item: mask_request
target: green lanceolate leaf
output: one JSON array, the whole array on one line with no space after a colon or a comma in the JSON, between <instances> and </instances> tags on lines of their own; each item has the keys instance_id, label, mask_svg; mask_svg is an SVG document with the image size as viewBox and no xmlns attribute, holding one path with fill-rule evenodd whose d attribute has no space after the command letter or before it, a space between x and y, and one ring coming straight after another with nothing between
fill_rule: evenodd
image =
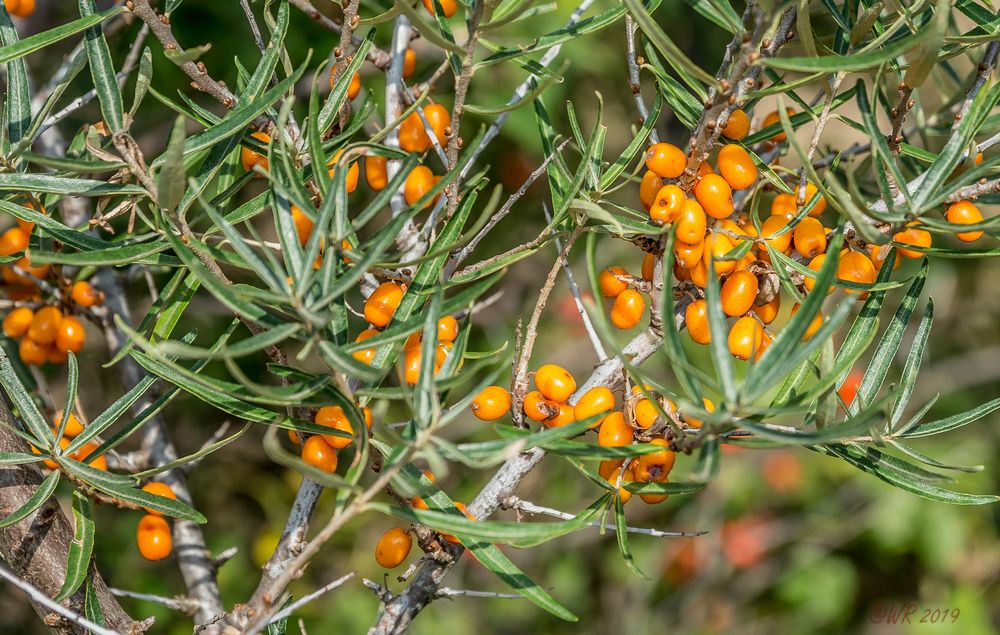
<instances>
[{"instance_id":1,"label":"green lanceolate leaf","mask_svg":"<svg viewBox=\"0 0 1000 635\"><path fill-rule=\"evenodd\" d=\"M184 117L178 117L175 122L164 156L163 164L157 176L157 196L159 206L164 209L173 211L180 202L184 194L186 181L184 159L185 123Z\"/></svg>"},{"instance_id":2,"label":"green lanceolate leaf","mask_svg":"<svg viewBox=\"0 0 1000 635\"><path fill-rule=\"evenodd\" d=\"M102 12L79 18L70 22L22 39L15 44L3 46L0 50L0 64L4 64L45 48L72 35L96 25L125 11L125 7L119 6Z\"/></svg>"},{"instance_id":3,"label":"green lanceolate leaf","mask_svg":"<svg viewBox=\"0 0 1000 635\"><path fill-rule=\"evenodd\" d=\"M55 599L58 603L74 594L88 577L95 538L95 526L93 516L93 507L89 498L77 489L73 494L72 508L74 523L74 535L68 551L66 576L63 584Z\"/></svg>"},{"instance_id":4,"label":"green lanceolate leaf","mask_svg":"<svg viewBox=\"0 0 1000 635\"><path fill-rule=\"evenodd\" d=\"M61 473L55 470L48 475L22 507L0 520L0 529L10 526L26 518L44 504L53 494L59 482Z\"/></svg>"},{"instance_id":5,"label":"green lanceolate leaf","mask_svg":"<svg viewBox=\"0 0 1000 635\"><path fill-rule=\"evenodd\" d=\"M89 61L92 79L99 99L104 120L112 133L118 133L124 129L124 108L121 94L109 49L101 27L98 24L87 29L85 36L85 47ZM78 0L79 11L82 18L97 15L94 0Z\"/></svg>"},{"instance_id":6,"label":"green lanceolate leaf","mask_svg":"<svg viewBox=\"0 0 1000 635\"><path fill-rule=\"evenodd\" d=\"M4 104L4 116L6 128L4 155L9 147L14 145L24 137L29 129L32 118L28 78L25 61L18 56L6 62L6 84L3 96ZM0 12L0 43L3 47L0 51L6 51L10 47L17 46L19 41L17 32L5 7Z\"/></svg>"}]
</instances>

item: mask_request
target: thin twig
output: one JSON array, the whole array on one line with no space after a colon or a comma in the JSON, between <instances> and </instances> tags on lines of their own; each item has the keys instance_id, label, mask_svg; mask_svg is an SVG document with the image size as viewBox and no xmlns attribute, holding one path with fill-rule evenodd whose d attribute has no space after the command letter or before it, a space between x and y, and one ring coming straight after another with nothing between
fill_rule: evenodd
<instances>
[{"instance_id":1,"label":"thin twig","mask_svg":"<svg viewBox=\"0 0 1000 635\"><path fill-rule=\"evenodd\" d=\"M627 14L625 20L626 48L629 89L633 95L640 118L640 126L645 124L649 117L649 112L642 95L639 64L636 52L635 33L637 28L631 14ZM649 134L649 140L654 144L659 142L659 137L654 125Z\"/></svg>"},{"instance_id":2,"label":"thin twig","mask_svg":"<svg viewBox=\"0 0 1000 635\"><path fill-rule=\"evenodd\" d=\"M302 597L274 615L271 619L269 623L270 624L280 621L292 615L295 611L325 594L341 586L356 575L356 572L351 572L334 580L313 592Z\"/></svg>"},{"instance_id":3,"label":"thin twig","mask_svg":"<svg viewBox=\"0 0 1000 635\"><path fill-rule=\"evenodd\" d=\"M0 576L6 580L13 586L25 592L34 602L43 606L73 623L86 628L98 635L122 635L121 633L103 627L74 612L49 598L46 594L27 582L21 579L10 571L4 566L0 564Z\"/></svg>"},{"instance_id":4,"label":"thin twig","mask_svg":"<svg viewBox=\"0 0 1000 635\"><path fill-rule=\"evenodd\" d=\"M516 510L530 514L540 514L567 520L573 520L577 516L556 509L540 506L511 495L502 504L503 508ZM672 538L683 537L695 537L707 534L707 531L663 531L655 529L627 526L626 532L647 535L654 537L668 537ZM587 526L601 528L605 525L600 521L592 521Z\"/></svg>"}]
</instances>

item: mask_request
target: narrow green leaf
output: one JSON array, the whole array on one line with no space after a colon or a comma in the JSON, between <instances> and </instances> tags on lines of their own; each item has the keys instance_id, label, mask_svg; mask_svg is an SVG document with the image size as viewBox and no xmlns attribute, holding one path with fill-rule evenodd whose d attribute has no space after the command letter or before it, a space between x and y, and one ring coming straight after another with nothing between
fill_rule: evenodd
<instances>
[{"instance_id":1,"label":"narrow green leaf","mask_svg":"<svg viewBox=\"0 0 1000 635\"><path fill-rule=\"evenodd\" d=\"M53 494L59 482L61 473L57 470L54 470L45 478L25 504L20 508L7 516L0 521L0 529L10 526L24 519L43 505Z\"/></svg>"},{"instance_id":2,"label":"narrow green leaf","mask_svg":"<svg viewBox=\"0 0 1000 635\"><path fill-rule=\"evenodd\" d=\"M63 585L54 600L60 602L72 596L80 587L88 577L95 539L95 524L93 518L93 507L89 498L79 490L74 490L73 495L72 508L74 523L74 535L68 550L66 576Z\"/></svg>"},{"instance_id":3,"label":"narrow green leaf","mask_svg":"<svg viewBox=\"0 0 1000 635\"><path fill-rule=\"evenodd\" d=\"M112 133L122 132L124 125L124 108L121 94L110 53L102 28L98 24L87 29L85 36L85 45L94 86L98 96L104 121ZM82 18L98 15L94 0L78 0L79 11Z\"/></svg>"},{"instance_id":4,"label":"narrow green leaf","mask_svg":"<svg viewBox=\"0 0 1000 635\"><path fill-rule=\"evenodd\" d=\"M186 182L184 161L185 119L179 116L175 121L164 156L162 166L157 176L157 193L158 203L161 208L171 211L175 209L182 199L185 189Z\"/></svg>"}]
</instances>

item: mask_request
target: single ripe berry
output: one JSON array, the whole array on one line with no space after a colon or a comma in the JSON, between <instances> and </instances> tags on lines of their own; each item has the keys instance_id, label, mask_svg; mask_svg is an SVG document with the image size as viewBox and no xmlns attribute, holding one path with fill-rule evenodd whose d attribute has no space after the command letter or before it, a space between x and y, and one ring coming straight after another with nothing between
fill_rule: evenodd
<instances>
[{"instance_id":1,"label":"single ripe berry","mask_svg":"<svg viewBox=\"0 0 1000 635\"><path fill-rule=\"evenodd\" d=\"M364 306L365 319L376 328L383 328L389 324L403 297L405 291L401 285L393 282L384 282L369 297Z\"/></svg>"},{"instance_id":2,"label":"single ripe berry","mask_svg":"<svg viewBox=\"0 0 1000 635\"><path fill-rule=\"evenodd\" d=\"M415 71L417 58L416 59L416 54L413 48L407 48L404 54L403 69L403 79L409 79Z\"/></svg>"},{"instance_id":3,"label":"single ripe berry","mask_svg":"<svg viewBox=\"0 0 1000 635\"><path fill-rule=\"evenodd\" d=\"M759 284L756 276L747 271L734 271L726 280L721 289L721 302L724 313L731 317L741 316L745 314L752 308L759 289Z\"/></svg>"},{"instance_id":4,"label":"single ripe berry","mask_svg":"<svg viewBox=\"0 0 1000 635\"><path fill-rule=\"evenodd\" d=\"M690 268L701 262L702 256L704 252L704 240L694 244L689 244L679 241L675 241L674 248L675 262L685 268Z\"/></svg>"},{"instance_id":5,"label":"single ripe berry","mask_svg":"<svg viewBox=\"0 0 1000 635\"><path fill-rule=\"evenodd\" d=\"M795 227L793 231L793 240L796 251L806 258L812 258L819 254L825 252L827 244L826 230L820 221L812 217L805 217Z\"/></svg>"},{"instance_id":6,"label":"single ripe berry","mask_svg":"<svg viewBox=\"0 0 1000 635\"><path fill-rule=\"evenodd\" d=\"M609 459L607 460L603 460L599 465L598 474L605 480L610 480L613 473L624 464L625 459Z\"/></svg>"},{"instance_id":7,"label":"single ripe berry","mask_svg":"<svg viewBox=\"0 0 1000 635\"><path fill-rule=\"evenodd\" d=\"M412 539L409 533L402 528L394 527L386 532L379 540L375 549L375 558L377 563L384 568L389 569L396 568L405 561L409 554L412 546Z\"/></svg>"},{"instance_id":8,"label":"single ripe berry","mask_svg":"<svg viewBox=\"0 0 1000 635\"><path fill-rule=\"evenodd\" d=\"M671 223L675 221L681 212L686 197L682 189L676 185L672 184L668 184L663 186L657 193L649 210L650 219L655 223L662 225Z\"/></svg>"},{"instance_id":9,"label":"single ripe berry","mask_svg":"<svg viewBox=\"0 0 1000 635\"><path fill-rule=\"evenodd\" d=\"M71 295L73 302L82 307L86 308L102 304L104 299L104 295L93 287L89 282L81 280L74 283L71 290Z\"/></svg>"},{"instance_id":10,"label":"single ripe berry","mask_svg":"<svg viewBox=\"0 0 1000 635\"><path fill-rule=\"evenodd\" d=\"M950 205L946 211L946 220L951 223L958 224L973 224L983 222L983 215L975 205L968 201L960 201ZM973 242L982 237L984 233L982 230L967 232L958 232L955 234L958 239L964 242Z\"/></svg>"},{"instance_id":11,"label":"single ripe berry","mask_svg":"<svg viewBox=\"0 0 1000 635\"><path fill-rule=\"evenodd\" d=\"M387 158L383 156L371 155L367 155L364 160L364 168L366 181L369 187L374 191L379 191L383 189L388 185L387 164Z\"/></svg>"},{"instance_id":12,"label":"single ripe berry","mask_svg":"<svg viewBox=\"0 0 1000 635\"><path fill-rule=\"evenodd\" d=\"M777 124L780 125L780 115L778 111L774 111L766 116L762 123L762 128L766 129L773 125ZM783 131L776 134L770 138L771 141L779 143L784 141L787 139L787 135ZM786 114L790 117L795 114L794 108L786 108Z\"/></svg>"},{"instance_id":13,"label":"single ripe berry","mask_svg":"<svg viewBox=\"0 0 1000 635\"><path fill-rule=\"evenodd\" d=\"M354 192L358 185L359 180L360 168L357 161L352 161L347 169L347 174L345 180L345 186L348 193ZM343 149L336 152L327 164L328 174L333 179L336 167L340 158L343 154Z\"/></svg>"},{"instance_id":14,"label":"single ripe berry","mask_svg":"<svg viewBox=\"0 0 1000 635\"><path fill-rule=\"evenodd\" d=\"M824 263L826 255L821 253L810 260L807 266L811 270L816 273L818 273ZM816 280L815 275L811 276L804 276L803 283L807 291L812 291L815 285ZM833 287L828 288L828 294L833 291Z\"/></svg>"},{"instance_id":15,"label":"single ripe berry","mask_svg":"<svg viewBox=\"0 0 1000 635\"><path fill-rule=\"evenodd\" d=\"M659 410L652 400L648 398L644 398L635 403L633 407L633 416L637 425L644 429L650 428L660 416Z\"/></svg>"},{"instance_id":16,"label":"single ripe berry","mask_svg":"<svg viewBox=\"0 0 1000 635\"><path fill-rule=\"evenodd\" d=\"M150 494L172 500L177 500L176 495L170 486L164 483L156 481L153 481L143 486L142 490ZM148 508L144 508L147 514L150 514L156 516L162 516L161 512Z\"/></svg>"},{"instance_id":17,"label":"single ripe berry","mask_svg":"<svg viewBox=\"0 0 1000 635\"><path fill-rule=\"evenodd\" d=\"M707 227L707 218L704 210L699 202L693 199L685 199L681 211L675 222L676 238L682 242L689 244L696 244L703 241Z\"/></svg>"},{"instance_id":18,"label":"single ripe berry","mask_svg":"<svg viewBox=\"0 0 1000 635\"><path fill-rule=\"evenodd\" d=\"M867 256L862 253L854 251L849 251L843 254L837 264L837 276L839 280L869 285L874 283L876 279L877 273L872 262ZM863 291L847 288L843 290L847 293L863 293Z\"/></svg>"},{"instance_id":19,"label":"single ripe berry","mask_svg":"<svg viewBox=\"0 0 1000 635\"><path fill-rule=\"evenodd\" d=\"M695 195L698 202L702 207L706 214L717 219L726 218L732 215L734 211L734 205L732 197L732 189L726 179L716 174L710 174L702 178L695 187Z\"/></svg>"},{"instance_id":20,"label":"single ripe berry","mask_svg":"<svg viewBox=\"0 0 1000 635\"><path fill-rule=\"evenodd\" d=\"M11 338L19 338L26 334L32 323L34 316L34 312L29 307L18 307L9 312L4 318L2 327L4 335Z\"/></svg>"},{"instance_id":21,"label":"single ripe berry","mask_svg":"<svg viewBox=\"0 0 1000 635\"><path fill-rule=\"evenodd\" d=\"M703 421L692 416L685 415L684 418L686 423L691 427L700 429L703 425ZM706 397L702 397L703 405L706 412L711 413L715 412L715 406L713 402Z\"/></svg>"},{"instance_id":22,"label":"single ripe berry","mask_svg":"<svg viewBox=\"0 0 1000 635\"><path fill-rule=\"evenodd\" d=\"M911 226L906 229L893 235L893 240L899 245L909 245L921 248L929 248L932 242L931 235L928 231ZM913 249L909 249L901 246L897 246L898 253L907 258L914 259L922 258L924 254L921 252Z\"/></svg>"},{"instance_id":23,"label":"single ripe berry","mask_svg":"<svg viewBox=\"0 0 1000 635\"><path fill-rule=\"evenodd\" d=\"M764 324L771 324L776 318L780 308L780 294L776 294L770 302L762 305L758 305L753 308L754 312Z\"/></svg>"},{"instance_id":24,"label":"single ripe berry","mask_svg":"<svg viewBox=\"0 0 1000 635\"><path fill-rule=\"evenodd\" d=\"M325 440L328 436L318 435L313 435L306 439L301 450L301 458L303 462L314 467L323 472L328 473L332 473L336 471L338 461L338 457L335 449Z\"/></svg>"},{"instance_id":25,"label":"single ripe berry","mask_svg":"<svg viewBox=\"0 0 1000 635\"><path fill-rule=\"evenodd\" d=\"M526 416L535 421L542 422L554 418L559 415L559 403L548 399L538 390L526 393L523 404L523 410Z\"/></svg>"},{"instance_id":26,"label":"single ripe berry","mask_svg":"<svg viewBox=\"0 0 1000 635\"><path fill-rule=\"evenodd\" d=\"M652 281L654 276L655 262L655 256L650 253L645 253L641 267L641 274L643 279L647 281Z\"/></svg>"},{"instance_id":27,"label":"single ripe berry","mask_svg":"<svg viewBox=\"0 0 1000 635\"><path fill-rule=\"evenodd\" d=\"M554 364L547 364L540 367L536 372L534 379L537 388L545 398L560 403L566 402L576 390L577 385L575 379L566 369Z\"/></svg>"},{"instance_id":28,"label":"single ripe berry","mask_svg":"<svg viewBox=\"0 0 1000 635\"><path fill-rule=\"evenodd\" d=\"M28 365L34 365L39 366L45 363L48 359L49 345L41 344L37 342L29 337L25 337L20 340L19 347L19 356L22 362Z\"/></svg>"},{"instance_id":29,"label":"single ripe berry","mask_svg":"<svg viewBox=\"0 0 1000 635\"><path fill-rule=\"evenodd\" d=\"M634 433L632 427L627 423L623 414L619 411L614 411L605 416L601 423L598 433L598 444L604 447L617 447L631 445L634 439Z\"/></svg>"},{"instance_id":30,"label":"single ripe berry","mask_svg":"<svg viewBox=\"0 0 1000 635\"><path fill-rule=\"evenodd\" d=\"M773 215L764 220L761 226L760 235L768 245L777 251L784 252L788 249L792 242L793 235L793 231L784 231L780 234L777 233L783 230L788 225L789 219L783 215ZM761 253L766 253L766 249L761 248Z\"/></svg>"},{"instance_id":31,"label":"single ripe berry","mask_svg":"<svg viewBox=\"0 0 1000 635\"><path fill-rule=\"evenodd\" d=\"M688 332L692 340L697 343L704 345L710 343L711 339L710 329L708 319L707 304L704 299L698 299L689 304L685 310L685 321Z\"/></svg>"},{"instance_id":32,"label":"single ripe berry","mask_svg":"<svg viewBox=\"0 0 1000 635\"><path fill-rule=\"evenodd\" d=\"M364 349L353 352L352 355L357 361L370 365L374 357L375 349L371 348L372 349ZM378 334L378 331L373 329L366 329L358 335L355 341L360 342L364 341Z\"/></svg>"},{"instance_id":33,"label":"single ripe berry","mask_svg":"<svg viewBox=\"0 0 1000 635\"><path fill-rule=\"evenodd\" d=\"M669 443L664 439L658 438L653 440L647 445L662 447L658 452L639 455L636 459L632 467L637 482L665 482L674 466L676 458L675 453L669 449Z\"/></svg>"},{"instance_id":34,"label":"single ripe berry","mask_svg":"<svg viewBox=\"0 0 1000 635\"><path fill-rule=\"evenodd\" d=\"M745 316L737 320L731 328L728 338L728 344L729 350L734 357L741 360L749 360L762 346L763 328L753 316Z\"/></svg>"},{"instance_id":35,"label":"single ripe berry","mask_svg":"<svg viewBox=\"0 0 1000 635\"><path fill-rule=\"evenodd\" d=\"M29 242L29 235L19 227L12 227L4 232L0 237L0 256L8 256L16 254L27 249Z\"/></svg>"},{"instance_id":36,"label":"single ripe berry","mask_svg":"<svg viewBox=\"0 0 1000 635\"><path fill-rule=\"evenodd\" d=\"M35 10L35 0L4 0L5 7L10 15L14 17L26 18L32 15Z\"/></svg>"},{"instance_id":37,"label":"single ripe berry","mask_svg":"<svg viewBox=\"0 0 1000 635\"><path fill-rule=\"evenodd\" d=\"M597 386L590 389L583 394L574 406L574 416L575 420L580 421L613 410L615 403L615 398L613 392L608 388L604 386ZM601 421L600 418L589 427L594 428L600 425Z\"/></svg>"},{"instance_id":38,"label":"single ripe berry","mask_svg":"<svg viewBox=\"0 0 1000 635\"><path fill-rule=\"evenodd\" d=\"M620 329L627 329L634 328L642 319L645 307L645 301L643 296L640 292L633 289L627 289L616 297L610 312L610 317L613 324Z\"/></svg>"},{"instance_id":39,"label":"single ripe berry","mask_svg":"<svg viewBox=\"0 0 1000 635\"><path fill-rule=\"evenodd\" d=\"M707 271L711 271L710 264L714 269L716 274L719 275L728 273L734 270L737 264L736 260L722 260L735 247L732 240L724 234L716 232L712 232L704 239L704 247L702 257L702 261Z\"/></svg>"},{"instance_id":40,"label":"single ripe berry","mask_svg":"<svg viewBox=\"0 0 1000 635\"><path fill-rule=\"evenodd\" d=\"M447 315L439 319L437 327L437 335L439 343L449 343L454 342L458 335L458 324L456 319L452 315Z\"/></svg>"},{"instance_id":41,"label":"single ripe berry","mask_svg":"<svg viewBox=\"0 0 1000 635\"><path fill-rule=\"evenodd\" d=\"M511 399L509 391L502 387L498 386L488 386L474 399L470 407L474 415L479 419L485 421L493 421L501 418L507 414L510 410L511 404Z\"/></svg>"},{"instance_id":42,"label":"single ripe berry","mask_svg":"<svg viewBox=\"0 0 1000 635\"><path fill-rule=\"evenodd\" d=\"M83 325L79 320L72 316L64 316L60 321L58 327L58 333L55 342L56 348L61 352L66 353L70 352L79 353L84 346L86 339L86 334Z\"/></svg>"},{"instance_id":43,"label":"single ripe berry","mask_svg":"<svg viewBox=\"0 0 1000 635\"><path fill-rule=\"evenodd\" d=\"M308 241L311 235L313 229L314 223L312 219L296 205L292 205L290 210L293 222L298 238L300 245L304 246Z\"/></svg>"},{"instance_id":44,"label":"single ripe berry","mask_svg":"<svg viewBox=\"0 0 1000 635\"><path fill-rule=\"evenodd\" d=\"M650 146L646 153L645 163L647 168L662 178L672 179L681 176L686 166L686 158L684 152L673 144L662 142Z\"/></svg>"},{"instance_id":45,"label":"single ripe berry","mask_svg":"<svg viewBox=\"0 0 1000 635\"><path fill-rule=\"evenodd\" d=\"M443 105L435 103L428 106L423 109L423 114L435 136L439 145L443 147L447 145L447 130L451 123L451 119L449 111Z\"/></svg>"},{"instance_id":46,"label":"single ripe berry","mask_svg":"<svg viewBox=\"0 0 1000 635\"><path fill-rule=\"evenodd\" d=\"M720 151L717 158L717 164L719 172L732 189L739 190L749 188L756 180L758 175L756 166L748 152L737 144L730 144L723 147Z\"/></svg>"},{"instance_id":47,"label":"single ripe berry","mask_svg":"<svg viewBox=\"0 0 1000 635\"><path fill-rule=\"evenodd\" d=\"M419 496L415 496L410 500L412 507L419 509L427 509L429 508L425 501ZM421 472L424 478L425 478L432 483L436 483L436 477L430 470L422 469Z\"/></svg>"},{"instance_id":48,"label":"single ripe berry","mask_svg":"<svg viewBox=\"0 0 1000 635\"><path fill-rule=\"evenodd\" d=\"M408 205L414 205L430 191L435 186L437 179L428 166L417 165L410 173L407 177L404 184L404 197ZM430 205L431 201L427 201L423 207L425 208Z\"/></svg>"},{"instance_id":49,"label":"single ripe berry","mask_svg":"<svg viewBox=\"0 0 1000 635\"><path fill-rule=\"evenodd\" d=\"M820 329L823 323L823 317L821 312L817 312L816 314L809 324L803 336L803 340L808 340ZM799 303L793 305L791 312L791 316L793 316L797 313L801 306Z\"/></svg>"},{"instance_id":50,"label":"single ripe berry","mask_svg":"<svg viewBox=\"0 0 1000 635\"><path fill-rule=\"evenodd\" d=\"M435 5L440 5L444 17L449 18L453 16L456 12L458 7L456 0L422 0L424 7L432 16L437 14Z\"/></svg>"},{"instance_id":51,"label":"single ripe berry","mask_svg":"<svg viewBox=\"0 0 1000 635\"><path fill-rule=\"evenodd\" d=\"M269 161L267 157L248 147L241 148L241 160L244 170L253 173L255 178L259 178L263 177L253 169L259 167L266 172L269 168ZM263 132L254 132L250 136L265 145L269 145L271 140L269 135Z\"/></svg>"},{"instance_id":52,"label":"single ripe berry","mask_svg":"<svg viewBox=\"0 0 1000 635\"><path fill-rule=\"evenodd\" d=\"M822 193L819 192L817 187L812 182L807 182L805 190L805 203L807 204L815 197L819 197L813 208L809 212L809 216L818 217L825 211L827 204L826 200Z\"/></svg>"},{"instance_id":53,"label":"single ripe berry","mask_svg":"<svg viewBox=\"0 0 1000 635\"><path fill-rule=\"evenodd\" d=\"M361 80L359 72L355 72L350 81L348 86L347 95L349 100L354 100L360 93L362 86ZM331 87L332 89L333 77L333 72L331 72Z\"/></svg>"},{"instance_id":54,"label":"single ripe berry","mask_svg":"<svg viewBox=\"0 0 1000 635\"><path fill-rule=\"evenodd\" d=\"M169 525L163 517L150 514L146 514L140 521L137 532L137 545L141 555L148 560L157 561L165 558L172 552L172 539Z\"/></svg>"},{"instance_id":55,"label":"single ripe berry","mask_svg":"<svg viewBox=\"0 0 1000 635\"><path fill-rule=\"evenodd\" d=\"M783 216L789 218L793 218L797 213L796 200L793 194L779 193L773 200L771 204L770 213L773 216Z\"/></svg>"},{"instance_id":56,"label":"single ripe berry","mask_svg":"<svg viewBox=\"0 0 1000 635\"><path fill-rule=\"evenodd\" d=\"M70 438L78 436L84 429L83 425L74 413L70 412L64 431L64 436ZM52 419L53 429L57 429L61 422L64 413L62 409L58 409Z\"/></svg>"},{"instance_id":57,"label":"single ripe berry","mask_svg":"<svg viewBox=\"0 0 1000 635\"><path fill-rule=\"evenodd\" d=\"M629 283L621 279L617 276L628 276L628 271L619 266L610 266L601 271L598 277L598 283L601 294L607 298L615 298L629 287Z\"/></svg>"},{"instance_id":58,"label":"single ripe berry","mask_svg":"<svg viewBox=\"0 0 1000 635\"><path fill-rule=\"evenodd\" d=\"M399 128L399 140L400 148L407 152L424 153L430 146L431 142L419 113L413 112L404 119Z\"/></svg>"},{"instance_id":59,"label":"single ripe berry","mask_svg":"<svg viewBox=\"0 0 1000 635\"><path fill-rule=\"evenodd\" d=\"M735 140L741 140L749 134L750 125L750 121L746 112L741 109L736 109L731 113L722 130L722 135L728 139Z\"/></svg>"},{"instance_id":60,"label":"single ripe berry","mask_svg":"<svg viewBox=\"0 0 1000 635\"><path fill-rule=\"evenodd\" d=\"M56 339L59 334L59 326L63 316L60 310L55 307L48 306L40 309L35 313L31 324L27 332L27 337L35 342L39 344L46 345L52 344Z\"/></svg>"},{"instance_id":61,"label":"single ripe berry","mask_svg":"<svg viewBox=\"0 0 1000 635\"><path fill-rule=\"evenodd\" d=\"M625 469L623 473L623 467L618 467L608 477L608 482L615 486L621 478L622 483L635 482L634 472L630 469ZM623 504L627 504L633 494L624 487L619 487L617 494Z\"/></svg>"},{"instance_id":62,"label":"single ripe berry","mask_svg":"<svg viewBox=\"0 0 1000 635\"><path fill-rule=\"evenodd\" d=\"M574 407L566 403L558 403L557 406L558 412L556 416L545 420L544 423L547 427L553 428L568 425L576 421L574 411Z\"/></svg>"},{"instance_id":63,"label":"single ripe berry","mask_svg":"<svg viewBox=\"0 0 1000 635\"><path fill-rule=\"evenodd\" d=\"M314 418L314 422L319 425L331 428L345 433L351 436L322 435L322 437L333 449L341 449L351 444L353 440L354 431L352 426L341 406L326 406L319 409Z\"/></svg>"},{"instance_id":64,"label":"single ripe berry","mask_svg":"<svg viewBox=\"0 0 1000 635\"><path fill-rule=\"evenodd\" d=\"M664 184L662 179L653 171L647 170L644 174L641 180L639 193L640 201L644 208L649 210L655 201L657 194Z\"/></svg>"},{"instance_id":65,"label":"single ripe berry","mask_svg":"<svg viewBox=\"0 0 1000 635\"><path fill-rule=\"evenodd\" d=\"M689 275L691 282L701 289L706 289L708 282L708 268L704 262L699 262L689 270Z\"/></svg>"}]
</instances>

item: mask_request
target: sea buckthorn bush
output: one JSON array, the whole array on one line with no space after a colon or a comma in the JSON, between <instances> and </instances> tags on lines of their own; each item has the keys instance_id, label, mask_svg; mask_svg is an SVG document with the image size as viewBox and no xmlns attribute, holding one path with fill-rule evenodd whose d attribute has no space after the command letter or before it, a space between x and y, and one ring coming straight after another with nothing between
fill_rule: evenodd
<instances>
[{"instance_id":1,"label":"sea buckthorn bush","mask_svg":"<svg viewBox=\"0 0 1000 635\"><path fill-rule=\"evenodd\" d=\"M156 619L210 633L285 633L290 621L340 594L360 590L373 611L336 617L347 631L367 623L371 633L402 633L437 599L471 595L469 603L527 599L516 610L528 632L559 632L555 621L594 617L584 588L565 589L529 557L550 542L600 539L620 552L620 566L644 578L656 565L634 555L635 541L678 540L662 579L679 587L704 565L704 544L716 544L732 571L753 569L765 556L766 517L721 518L715 511L730 464L763 452L761 509L796 492L805 465L828 460L930 504L983 505L998 500L973 480L949 485L949 473L978 471L934 458L935 446L915 444L987 418L1000 407L996 396L943 411L919 387L937 309L926 291L962 284L961 263L996 257L1000 125L997 14L983 3L737 3L709 0L678 9L656 0L586 1L575 7L513 0L381 1L241 0L225 10L188 1L6 0L0 12L0 54L4 85L0 140L0 385L0 547L4 579L26 594L44 624L63 632L156 632ZM253 527L223 494L241 487L263 520ZM240 529L256 537L248 556L216 546ZM447 587L451 569L474 570L482 591ZM358 558L331 560L324 555L349 539ZM142 579L105 562L137 556ZM248 464L280 480L259 489ZM583 549L569 549L576 568L592 565ZM197 20L198 11L227 11L228 20ZM559 63L563 47L588 53ZM237 30L246 50L225 50Z\"/></svg>"}]
</instances>

